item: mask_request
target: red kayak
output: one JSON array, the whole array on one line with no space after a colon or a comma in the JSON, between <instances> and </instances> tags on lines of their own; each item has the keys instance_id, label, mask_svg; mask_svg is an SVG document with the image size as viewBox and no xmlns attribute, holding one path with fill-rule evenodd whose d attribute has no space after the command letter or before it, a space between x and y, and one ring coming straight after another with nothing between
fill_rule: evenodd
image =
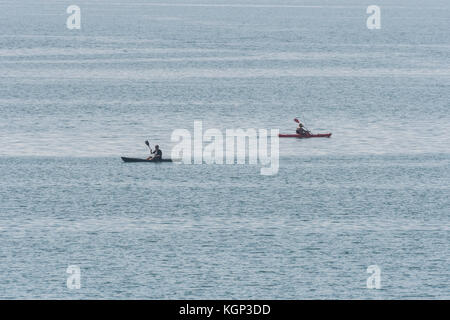
<instances>
[{"instance_id":1,"label":"red kayak","mask_svg":"<svg viewBox=\"0 0 450 320\"><path fill-rule=\"evenodd\" d=\"M333 134L329 133L324 133L326 134L309 134L305 135L295 134L279 134L279 137L282 138L319 138L324 137L328 138Z\"/></svg>"}]
</instances>

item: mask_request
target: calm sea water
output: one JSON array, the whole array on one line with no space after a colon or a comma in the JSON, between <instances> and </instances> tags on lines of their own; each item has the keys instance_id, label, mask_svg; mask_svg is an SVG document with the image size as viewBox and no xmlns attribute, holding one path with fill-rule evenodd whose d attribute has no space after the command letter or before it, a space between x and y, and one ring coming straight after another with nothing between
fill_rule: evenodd
<instances>
[{"instance_id":1,"label":"calm sea water","mask_svg":"<svg viewBox=\"0 0 450 320\"><path fill-rule=\"evenodd\" d=\"M66 3L58 1L7 1L0 4L0 298L147 298L352 299L449 298L450 218L450 133L450 6L448 1L380 1L382 29L366 29L366 7L374 3L355 1L173 1L165 3L145 1L80 1L82 30L66 29ZM171 153L170 133L177 128L193 129L193 120L202 120L204 128L278 128L288 134L295 129L294 117L300 117L313 132L333 132L332 139L280 140L280 169L276 176L261 176L257 165L227 165L123 164L119 156L147 156L144 140L160 144L166 156ZM68 265L81 267L81 290L69 290L66 286ZM369 264L381 267L381 290L366 288Z\"/></svg>"}]
</instances>

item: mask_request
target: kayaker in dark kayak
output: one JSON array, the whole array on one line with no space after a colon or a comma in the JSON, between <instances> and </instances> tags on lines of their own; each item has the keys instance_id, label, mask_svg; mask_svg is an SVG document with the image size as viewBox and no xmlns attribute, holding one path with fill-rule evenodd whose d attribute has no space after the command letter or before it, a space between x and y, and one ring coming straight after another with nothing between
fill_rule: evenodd
<instances>
[{"instance_id":1,"label":"kayaker in dark kayak","mask_svg":"<svg viewBox=\"0 0 450 320\"><path fill-rule=\"evenodd\" d=\"M150 153L155 155L153 156L151 156L146 159L150 160L161 160L162 158L162 152L159 148L159 145L155 145L155 150Z\"/></svg>"},{"instance_id":2,"label":"kayaker in dark kayak","mask_svg":"<svg viewBox=\"0 0 450 320\"><path fill-rule=\"evenodd\" d=\"M159 147L159 145L155 145L155 149L153 152L149 145L149 142L147 141L145 141L146 145L148 146L150 150L150 154L152 154L146 159L149 160L156 160L154 161L161 160L162 158L162 152ZM153 155L155 156L152 156Z\"/></svg>"}]
</instances>

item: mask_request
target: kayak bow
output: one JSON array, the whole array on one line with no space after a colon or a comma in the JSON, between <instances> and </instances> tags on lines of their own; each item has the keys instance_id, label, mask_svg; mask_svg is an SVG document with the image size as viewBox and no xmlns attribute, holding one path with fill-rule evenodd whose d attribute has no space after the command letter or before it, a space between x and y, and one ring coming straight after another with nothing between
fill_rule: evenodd
<instances>
[{"instance_id":1,"label":"kayak bow","mask_svg":"<svg viewBox=\"0 0 450 320\"><path fill-rule=\"evenodd\" d=\"M328 138L333 134L329 133L324 133L326 134L310 134L306 135L294 134L279 134L279 137L282 138L317 138L324 137Z\"/></svg>"},{"instance_id":2,"label":"kayak bow","mask_svg":"<svg viewBox=\"0 0 450 320\"><path fill-rule=\"evenodd\" d=\"M159 162L173 162L172 159L161 159L149 160L145 159L137 158L121 157L121 159L125 162Z\"/></svg>"}]
</instances>

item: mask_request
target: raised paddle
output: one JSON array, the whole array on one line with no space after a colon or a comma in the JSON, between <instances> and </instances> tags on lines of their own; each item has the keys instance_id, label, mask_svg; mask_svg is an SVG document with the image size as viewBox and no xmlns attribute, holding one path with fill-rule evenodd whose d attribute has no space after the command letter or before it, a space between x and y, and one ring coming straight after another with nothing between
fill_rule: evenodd
<instances>
[{"instance_id":1,"label":"raised paddle","mask_svg":"<svg viewBox=\"0 0 450 320\"><path fill-rule=\"evenodd\" d=\"M152 154L152 149L151 148L148 140L146 140L145 143L148 147L150 151L150 154Z\"/></svg>"}]
</instances>

